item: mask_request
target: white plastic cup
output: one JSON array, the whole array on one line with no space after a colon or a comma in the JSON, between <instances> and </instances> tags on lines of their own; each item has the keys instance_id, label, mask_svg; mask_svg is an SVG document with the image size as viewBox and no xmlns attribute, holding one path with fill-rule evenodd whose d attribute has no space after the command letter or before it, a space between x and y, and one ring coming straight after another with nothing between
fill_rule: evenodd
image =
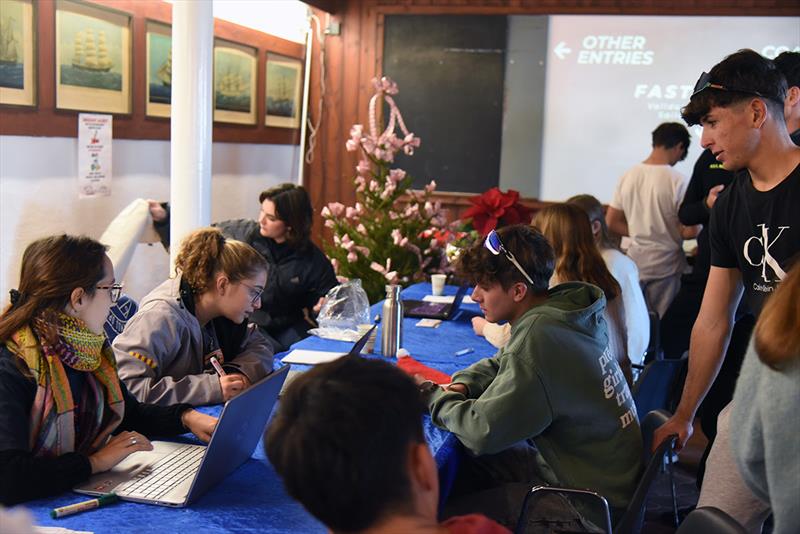
<instances>
[{"instance_id":1,"label":"white plastic cup","mask_svg":"<svg viewBox=\"0 0 800 534\"><path fill-rule=\"evenodd\" d=\"M447 275L443 274L432 274L431 277L432 295L439 296L443 294L445 284Z\"/></svg>"}]
</instances>

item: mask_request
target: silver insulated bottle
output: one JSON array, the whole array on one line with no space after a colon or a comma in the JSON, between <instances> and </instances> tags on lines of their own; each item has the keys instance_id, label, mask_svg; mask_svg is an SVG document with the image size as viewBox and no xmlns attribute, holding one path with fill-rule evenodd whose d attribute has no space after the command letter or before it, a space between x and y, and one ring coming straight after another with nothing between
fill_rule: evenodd
<instances>
[{"instance_id":1,"label":"silver insulated bottle","mask_svg":"<svg viewBox=\"0 0 800 534\"><path fill-rule=\"evenodd\" d=\"M382 321L382 353L384 357L396 358L398 349L402 347L402 338L403 306L400 297L400 286L396 285L386 285L386 299L383 304Z\"/></svg>"}]
</instances>

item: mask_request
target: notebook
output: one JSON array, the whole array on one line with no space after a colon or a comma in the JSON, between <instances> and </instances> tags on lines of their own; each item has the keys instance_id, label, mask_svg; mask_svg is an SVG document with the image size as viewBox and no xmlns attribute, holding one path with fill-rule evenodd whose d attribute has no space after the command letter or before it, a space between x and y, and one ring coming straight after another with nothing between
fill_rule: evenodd
<instances>
[{"instance_id":1,"label":"notebook","mask_svg":"<svg viewBox=\"0 0 800 534\"><path fill-rule=\"evenodd\" d=\"M403 300L404 312L404 317L421 318L427 318L445 320L451 319L458 311L467 290L467 285L461 285L451 303L425 301L417 300Z\"/></svg>"},{"instance_id":2,"label":"notebook","mask_svg":"<svg viewBox=\"0 0 800 534\"><path fill-rule=\"evenodd\" d=\"M356 356L360 354L370 336L377 325L373 325L353 346L348 353L340 352L300 349L294 349L281 360L284 364L290 363L308 365L312 365L330 362L347 355Z\"/></svg>"},{"instance_id":3,"label":"notebook","mask_svg":"<svg viewBox=\"0 0 800 534\"><path fill-rule=\"evenodd\" d=\"M109 471L97 474L73 489L80 494L99 495L114 492L123 500L174 507L186 506L219 482L250 458L260 439L289 369L289 365L285 365L227 402L220 415L209 445L186 444L162 441L152 441L153 451L136 451Z\"/></svg>"}]
</instances>

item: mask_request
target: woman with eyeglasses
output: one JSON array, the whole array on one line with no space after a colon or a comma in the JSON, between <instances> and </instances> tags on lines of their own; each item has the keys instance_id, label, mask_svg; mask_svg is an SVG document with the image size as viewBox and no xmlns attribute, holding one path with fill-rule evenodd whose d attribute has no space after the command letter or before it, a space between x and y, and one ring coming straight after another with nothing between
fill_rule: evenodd
<instances>
[{"instance_id":1,"label":"woman with eyeglasses","mask_svg":"<svg viewBox=\"0 0 800 534\"><path fill-rule=\"evenodd\" d=\"M61 235L38 240L27 247L23 255L19 290L11 290L11 305L0 315L0 504L9 505L63 492L89 478L92 474L109 470L133 452L153 449L145 435L169 436L191 431L204 441L210 440L217 418L196 412L188 403L162 407L138 403L119 379L114 355L103 333L103 326L111 305L119 295L120 285L115 283L113 267L103 245L89 238Z\"/></svg>"},{"instance_id":2,"label":"woman with eyeglasses","mask_svg":"<svg viewBox=\"0 0 800 534\"><path fill-rule=\"evenodd\" d=\"M215 223L225 236L245 242L255 248L269 264L269 278L261 298L261 309L256 310L251 319L261 330L276 353L286 350L293 344L308 336L308 330L317 326L316 319L328 291L338 283L331 261L310 239L313 211L308 193L301 185L284 183L261 192L258 199L260 209L258 219L237 219ZM169 205L150 201L150 210L155 227L165 246L169 246Z\"/></svg>"},{"instance_id":3,"label":"woman with eyeglasses","mask_svg":"<svg viewBox=\"0 0 800 534\"><path fill-rule=\"evenodd\" d=\"M230 399L272 371L272 350L268 342L255 326L248 324L248 317L262 305L260 298L267 281L267 263L255 249L243 242L225 238L217 228L204 228L194 232L185 238L176 260L177 277L167 280L144 297L138 311L114 341L113 346L119 365L119 374L130 390L141 401L163 404L187 402L193 405L219 404Z\"/></svg>"}]
</instances>

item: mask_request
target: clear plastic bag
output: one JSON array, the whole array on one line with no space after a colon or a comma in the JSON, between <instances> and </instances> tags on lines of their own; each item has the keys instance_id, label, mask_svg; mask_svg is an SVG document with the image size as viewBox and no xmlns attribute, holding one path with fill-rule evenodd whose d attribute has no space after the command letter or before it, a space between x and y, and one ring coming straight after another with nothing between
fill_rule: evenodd
<instances>
[{"instance_id":1,"label":"clear plastic bag","mask_svg":"<svg viewBox=\"0 0 800 534\"><path fill-rule=\"evenodd\" d=\"M309 331L309 333L323 338L348 341L356 341L360 338L359 325L370 323L369 304L367 295L361 285L360 279L352 279L333 288L327 293L324 303L318 315L317 320L319 327Z\"/></svg>"}]
</instances>

